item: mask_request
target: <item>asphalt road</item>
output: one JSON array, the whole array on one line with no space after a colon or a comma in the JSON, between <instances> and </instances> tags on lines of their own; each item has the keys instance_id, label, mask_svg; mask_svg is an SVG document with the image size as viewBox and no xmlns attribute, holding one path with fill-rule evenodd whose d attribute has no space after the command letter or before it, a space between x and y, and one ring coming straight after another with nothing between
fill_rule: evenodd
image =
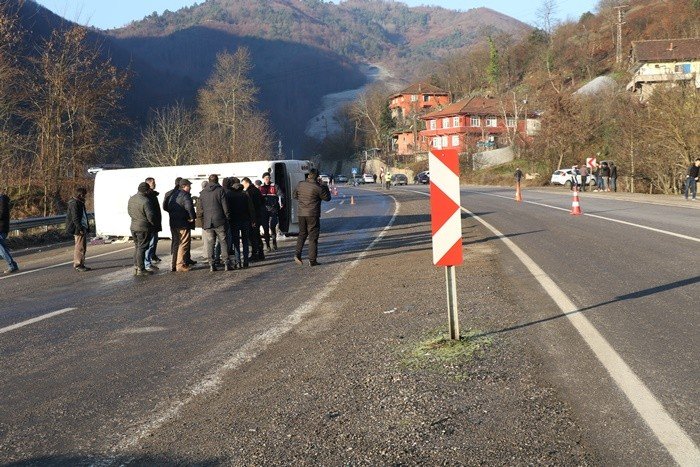
<instances>
[{"instance_id":1,"label":"asphalt road","mask_svg":"<svg viewBox=\"0 0 700 467\"><path fill-rule=\"evenodd\" d=\"M123 454L181 402L219 383L220 374L211 369L226 369L240 361L253 361L266 342L295 325L326 283L343 274L392 220L395 204L375 188L357 191L344 188L343 195L324 205L320 259L325 264L320 268L300 267L291 262L293 241L281 243L281 249L247 271L210 273L203 268L187 274L162 273L147 278L132 276L132 246L124 244L92 246L88 250L90 273L80 274L72 271L68 247L18 257L23 274L1 278L0 356L0 462L64 463L109 461ZM541 267L608 342L695 445L700 444L700 399L699 326L697 244L700 233L700 210L582 196L581 204L587 216L571 217L569 193L525 191L525 203L515 204L510 190L494 188L463 188L462 205L502 232ZM589 438L612 465L672 465L672 458L598 359L532 275L495 235L469 228L465 232L464 247L486 244L498 248L505 289L499 292L522 308L522 315L507 326L486 331L491 334L525 333L542 355L542 371L555 383L561 397L570 402ZM403 247L420 240L401 235L401 224L425 223L425 217L400 216L391 232ZM58 311L63 313L14 329L14 325ZM403 189L427 193L427 187L409 187L392 190L400 201ZM169 245L163 241L159 253L164 258ZM348 194L353 193L358 204L351 205Z\"/></svg>"},{"instance_id":2,"label":"asphalt road","mask_svg":"<svg viewBox=\"0 0 700 467\"><path fill-rule=\"evenodd\" d=\"M250 360L260 348L260 335L268 339L271 328L282 334L304 311L303 306L332 278L343 271L374 239L391 220L395 207L390 197L355 192L356 205L350 205L350 197L342 195L324 205L319 261L325 263L320 267L299 266L292 262L294 240L282 241L280 250L269 254L267 260L242 271L210 273L204 266L187 274L173 274L167 271L169 243L165 240L158 248L166 268L152 277L133 277L131 244L89 246L87 263L94 271L79 274L70 267L71 251L68 247L17 258L23 274L0 278L2 297L0 317L0 441L0 462L73 463L79 459L98 460L124 454L157 414L211 383L212 372L236 355ZM64 309L61 314L14 329L10 327Z\"/></svg>"},{"instance_id":3,"label":"asphalt road","mask_svg":"<svg viewBox=\"0 0 700 467\"><path fill-rule=\"evenodd\" d=\"M462 189L462 206L492 225L524 251L556 284L575 305L575 313L584 315L626 363L697 447L700 441L700 271L697 255L700 239L700 210L680 203L673 207L603 198L585 192L580 199L585 216L570 216L571 194L568 190L554 191L524 190L524 203L514 203L512 189L472 187ZM549 298L535 279L501 242L496 242L503 251L501 263L510 286L507 291L523 310L522 319L492 333L531 332L534 345L540 345L551 378L558 381L563 395L577 407L582 423L613 464L670 465L673 460L620 389ZM427 187L409 187L405 189L427 192ZM700 458L695 457L693 465L700 465Z\"/></svg>"}]
</instances>

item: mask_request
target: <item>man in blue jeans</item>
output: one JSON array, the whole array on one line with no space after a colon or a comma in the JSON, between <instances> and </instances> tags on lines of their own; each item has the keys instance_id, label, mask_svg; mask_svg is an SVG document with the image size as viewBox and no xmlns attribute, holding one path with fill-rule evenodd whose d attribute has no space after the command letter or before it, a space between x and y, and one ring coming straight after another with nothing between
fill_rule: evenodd
<instances>
[{"instance_id":1,"label":"man in blue jeans","mask_svg":"<svg viewBox=\"0 0 700 467\"><path fill-rule=\"evenodd\" d=\"M687 200L690 192L692 198L690 198L694 201L696 200L697 192L697 183L700 177L700 158L697 158L694 163L688 169L686 179L685 199Z\"/></svg>"},{"instance_id":2,"label":"man in blue jeans","mask_svg":"<svg viewBox=\"0 0 700 467\"><path fill-rule=\"evenodd\" d=\"M5 240L9 234L10 222L10 199L4 192L3 188L0 185L0 257L4 258L7 263L8 267L4 272L4 274L10 274L15 272L19 269L10 252L6 245Z\"/></svg>"}]
</instances>

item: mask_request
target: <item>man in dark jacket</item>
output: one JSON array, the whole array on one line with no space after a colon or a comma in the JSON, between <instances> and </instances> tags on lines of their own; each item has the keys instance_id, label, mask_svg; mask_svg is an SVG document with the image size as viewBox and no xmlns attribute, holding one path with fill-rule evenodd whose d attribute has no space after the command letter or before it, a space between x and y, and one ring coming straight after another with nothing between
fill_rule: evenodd
<instances>
[{"instance_id":1,"label":"man in dark jacket","mask_svg":"<svg viewBox=\"0 0 700 467\"><path fill-rule=\"evenodd\" d=\"M135 275L150 275L156 272L152 269L146 269L145 264L145 254L150 241L151 235L155 228L156 217L157 215L151 201L148 196L150 189L148 183L142 182L138 187L138 192L129 199L128 204L128 213L131 219L130 229L134 239L135 251L134 255L135 269Z\"/></svg>"},{"instance_id":2,"label":"man in dark jacket","mask_svg":"<svg viewBox=\"0 0 700 467\"><path fill-rule=\"evenodd\" d=\"M277 226L279 222L279 215L281 208L284 204L283 195L275 184L271 182L271 173L265 172L262 177L264 183L260 186L259 190L264 200L264 209L262 215L262 224L267 251L271 252L270 239L272 239L272 248L277 251Z\"/></svg>"},{"instance_id":3,"label":"man in dark jacket","mask_svg":"<svg viewBox=\"0 0 700 467\"><path fill-rule=\"evenodd\" d=\"M617 190L617 182L618 172L617 167L612 161L610 164L610 190L614 192L618 191Z\"/></svg>"},{"instance_id":4,"label":"man in dark jacket","mask_svg":"<svg viewBox=\"0 0 700 467\"><path fill-rule=\"evenodd\" d=\"M5 242L9 234L10 226L10 199L4 192L3 188L0 185L0 257L4 258L8 266L8 269L4 270L4 274L10 274L15 272L19 269L10 252Z\"/></svg>"},{"instance_id":5,"label":"man in dark jacket","mask_svg":"<svg viewBox=\"0 0 700 467\"><path fill-rule=\"evenodd\" d=\"M158 198L159 193L155 190L156 186L156 182L153 177L149 177L144 180L149 185L150 189L148 196L149 200L152 204L153 209L156 214L154 225L154 230L151 234L148 247L145 254L145 265L146 269L152 269L156 270L159 268L154 264L162 262L157 255L157 247L159 234L162 230L162 215Z\"/></svg>"},{"instance_id":6,"label":"man in dark jacket","mask_svg":"<svg viewBox=\"0 0 700 467\"><path fill-rule=\"evenodd\" d=\"M260 228L261 222L264 218L263 210L265 209L263 197L259 190L247 176L242 179L242 185L245 193L250 199L253 205L255 215L251 224L250 231L250 241L252 253L251 260L256 261L265 259L262 240L260 233Z\"/></svg>"},{"instance_id":7,"label":"man in dark jacket","mask_svg":"<svg viewBox=\"0 0 700 467\"><path fill-rule=\"evenodd\" d=\"M692 201L695 201L697 196L697 183L700 178L700 158L697 158L692 165L688 167L686 179L685 184L685 199L687 200L690 193Z\"/></svg>"},{"instance_id":8,"label":"man in dark jacket","mask_svg":"<svg viewBox=\"0 0 700 467\"><path fill-rule=\"evenodd\" d=\"M327 186L318 182L318 173L316 169L311 169L305 180L300 182L294 192L293 197L298 200L299 206L298 211L299 233L296 246L296 250L294 259L296 263L303 264L301 257L303 247L308 236L309 242L308 253L310 266L315 266L319 264L317 261L318 243L318 239L320 234L320 225L321 201L331 201L330 191Z\"/></svg>"},{"instance_id":9,"label":"man in dark jacket","mask_svg":"<svg viewBox=\"0 0 700 467\"><path fill-rule=\"evenodd\" d=\"M191 187L190 181L186 179L181 179L179 189L170 195L168 208L167 210L170 214L170 225L172 242L171 245L171 271L186 272L190 270L190 266L187 261L191 244L191 231L194 227L194 223L196 216L194 207L190 193Z\"/></svg>"},{"instance_id":10,"label":"man in dark jacket","mask_svg":"<svg viewBox=\"0 0 700 467\"><path fill-rule=\"evenodd\" d=\"M82 187L77 187L73 197L69 200L67 208L66 225L66 232L74 237L75 243L73 265L76 271L83 272L88 271L91 269L85 266L85 261L87 241L87 236L89 232L89 225L85 203L85 199L87 192L86 188Z\"/></svg>"},{"instance_id":11,"label":"man in dark jacket","mask_svg":"<svg viewBox=\"0 0 700 467\"><path fill-rule=\"evenodd\" d=\"M199 201L202 211L202 227L207 238L207 245L209 262L211 271L216 271L215 256L215 244L217 237L221 245L221 254L224 265L224 271L230 271L233 269L229 260L230 242L227 233L228 225L230 222L230 214L226 200L224 190L218 182L218 176L214 174L209 176L209 183L200 194Z\"/></svg>"},{"instance_id":12,"label":"man in dark jacket","mask_svg":"<svg viewBox=\"0 0 700 467\"><path fill-rule=\"evenodd\" d=\"M229 209L231 213L231 229L233 249L235 256L235 267L242 268L249 268L249 245L251 228L254 224L255 212L252 200L244 193L242 184L238 178L234 177L231 180L232 185L230 190L227 194L227 200L229 204Z\"/></svg>"}]
</instances>

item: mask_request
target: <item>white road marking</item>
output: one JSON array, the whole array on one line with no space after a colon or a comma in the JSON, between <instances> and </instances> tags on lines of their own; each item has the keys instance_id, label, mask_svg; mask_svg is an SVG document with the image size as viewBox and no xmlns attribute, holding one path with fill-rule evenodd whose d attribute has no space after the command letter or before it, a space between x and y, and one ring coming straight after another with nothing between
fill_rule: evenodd
<instances>
[{"instance_id":1,"label":"white road marking","mask_svg":"<svg viewBox=\"0 0 700 467\"><path fill-rule=\"evenodd\" d=\"M35 269L24 271L18 272L0 277L0 280L9 279L15 277L38 272L63 266L72 265L73 261L57 264ZM129 250L133 250L133 246L129 248L126 248L117 250L110 252L96 255L86 258L88 260L105 256L110 255Z\"/></svg>"},{"instance_id":2,"label":"white road marking","mask_svg":"<svg viewBox=\"0 0 700 467\"><path fill-rule=\"evenodd\" d=\"M326 211L325 212L325 213L329 213L337 209L335 208L331 208L333 209L330 209Z\"/></svg>"},{"instance_id":3,"label":"white road marking","mask_svg":"<svg viewBox=\"0 0 700 467\"><path fill-rule=\"evenodd\" d=\"M341 200L343 201L340 201L339 205L340 203L341 205L345 203L345 200Z\"/></svg>"},{"instance_id":4,"label":"white road marking","mask_svg":"<svg viewBox=\"0 0 700 467\"><path fill-rule=\"evenodd\" d=\"M67 308L49 313L18 323L0 329L0 334L2 334L37 322L57 316L76 309L77 308Z\"/></svg>"},{"instance_id":5,"label":"white road marking","mask_svg":"<svg viewBox=\"0 0 700 467\"><path fill-rule=\"evenodd\" d=\"M176 418L182 409L199 396L216 392L221 385L225 374L254 359L271 345L280 339L317 308L323 305L327 297L341 284L345 277L372 249L386 234L393 225L400 209L400 203L393 197L395 207L393 215L388 223L372 242L344 269L338 274L320 291L315 293L314 297L297 308L283 320L262 333L254 337L224 362L187 391L185 397L171 405L152 419L139 427L135 432L125 439L114 448L118 452L130 451L144 438L167 422Z\"/></svg>"},{"instance_id":6,"label":"white road marking","mask_svg":"<svg viewBox=\"0 0 700 467\"><path fill-rule=\"evenodd\" d=\"M690 236L673 232L655 228L630 222L593 214L589 214L584 212L583 215L586 216L614 222L639 228L692 241L700 242L700 238ZM537 202L524 200L523 202L526 203L536 205L566 212L570 212L570 209L559 207ZM507 199L512 199L512 197L485 192L477 191L472 191L470 192L489 196Z\"/></svg>"},{"instance_id":7,"label":"white road marking","mask_svg":"<svg viewBox=\"0 0 700 467\"><path fill-rule=\"evenodd\" d=\"M682 466L700 466L700 450L684 430L680 427L646 386L587 318L581 313L576 313L578 308L549 276L521 249L510 239L490 224L477 215L462 206L463 211L467 213L482 224L501 240L525 266L553 300L578 332L647 425L677 463ZM409 190L428 196L429 194L413 190Z\"/></svg>"}]
</instances>

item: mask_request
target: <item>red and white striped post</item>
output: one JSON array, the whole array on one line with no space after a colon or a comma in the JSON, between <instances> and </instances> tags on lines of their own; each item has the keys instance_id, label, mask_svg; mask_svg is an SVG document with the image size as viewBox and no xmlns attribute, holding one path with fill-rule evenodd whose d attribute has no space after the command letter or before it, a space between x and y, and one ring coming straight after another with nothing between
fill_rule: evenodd
<instances>
[{"instance_id":1,"label":"red and white striped post","mask_svg":"<svg viewBox=\"0 0 700 467\"><path fill-rule=\"evenodd\" d=\"M429 154L430 188L433 257L434 265L445 266L447 291L448 319L451 339L456 340L460 338L458 318L455 266L463 262L460 190L459 175L459 159L457 150L440 150L432 149Z\"/></svg>"}]
</instances>

